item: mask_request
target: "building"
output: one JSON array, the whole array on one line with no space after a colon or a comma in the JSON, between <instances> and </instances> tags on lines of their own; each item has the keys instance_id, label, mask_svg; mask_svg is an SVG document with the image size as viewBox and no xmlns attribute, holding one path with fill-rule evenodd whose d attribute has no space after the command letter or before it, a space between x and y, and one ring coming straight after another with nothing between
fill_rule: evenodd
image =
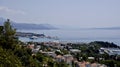
<instances>
[{"instance_id":1,"label":"building","mask_svg":"<svg viewBox=\"0 0 120 67\"><path fill-rule=\"evenodd\" d=\"M100 50L100 54L102 54L106 53L110 55L120 55L120 49L118 48L100 48L99 52Z\"/></svg>"}]
</instances>

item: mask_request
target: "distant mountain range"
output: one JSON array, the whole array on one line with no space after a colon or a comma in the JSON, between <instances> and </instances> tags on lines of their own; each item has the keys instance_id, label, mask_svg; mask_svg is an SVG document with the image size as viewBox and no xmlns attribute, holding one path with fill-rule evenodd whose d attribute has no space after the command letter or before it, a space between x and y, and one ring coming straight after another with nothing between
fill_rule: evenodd
<instances>
[{"instance_id":1,"label":"distant mountain range","mask_svg":"<svg viewBox=\"0 0 120 67\"><path fill-rule=\"evenodd\" d=\"M49 24L39 24L25 23L17 23L13 21L11 21L11 25L15 28L19 30L24 29L28 29L26 30L30 29L34 29L45 30L57 29L57 28ZM0 25L3 25L6 20L7 19L1 18L0 19Z\"/></svg>"},{"instance_id":2,"label":"distant mountain range","mask_svg":"<svg viewBox=\"0 0 120 67\"><path fill-rule=\"evenodd\" d=\"M92 29L103 30L120 30L120 27L105 27L101 28L90 28Z\"/></svg>"},{"instance_id":3,"label":"distant mountain range","mask_svg":"<svg viewBox=\"0 0 120 67\"><path fill-rule=\"evenodd\" d=\"M13 21L11 21L12 26L17 29L19 30L23 30L21 29L26 30L27 30L31 29L29 30L33 29L46 30L47 30L60 29L58 28L63 29L64 27L65 26L61 26L55 27L49 24L39 24L25 23L17 23ZM120 30L120 26L116 27L106 27L92 28L88 28L87 29L91 29L104 30ZM6 20L7 19L5 19L1 17L0 18L0 25L3 25ZM80 28L82 29L86 29L86 28ZM68 28L70 28L69 26ZM67 27L67 26L66 25L66 27Z\"/></svg>"}]
</instances>

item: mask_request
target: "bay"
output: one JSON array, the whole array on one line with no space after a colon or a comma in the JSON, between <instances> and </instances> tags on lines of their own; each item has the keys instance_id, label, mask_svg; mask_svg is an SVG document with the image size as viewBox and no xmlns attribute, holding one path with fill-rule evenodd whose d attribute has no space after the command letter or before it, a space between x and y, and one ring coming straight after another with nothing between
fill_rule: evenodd
<instances>
[{"instance_id":1,"label":"bay","mask_svg":"<svg viewBox=\"0 0 120 67\"><path fill-rule=\"evenodd\" d=\"M103 30L99 29L59 29L55 30L17 30L20 32L28 32L41 34L45 34L47 36L58 37L60 42L72 42L76 43L77 42L81 42L88 43L94 41L103 41L112 42L120 46L120 36L119 38L120 34L120 30L119 29L115 30L116 29L112 30L107 30L101 29ZM28 38L20 38L20 40L25 41L35 41L39 42L50 41L54 41L54 39L52 39L40 38L35 40L31 40Z\"/></svg>"}]
</instances>

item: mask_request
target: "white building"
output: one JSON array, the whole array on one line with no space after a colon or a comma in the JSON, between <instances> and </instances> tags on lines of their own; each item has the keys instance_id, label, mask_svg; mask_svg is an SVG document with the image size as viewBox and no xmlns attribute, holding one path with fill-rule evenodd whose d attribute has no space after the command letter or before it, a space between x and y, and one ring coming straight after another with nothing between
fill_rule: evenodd
<instances>
[{"instance_id":1,"label":"white building","mask_svg":"<svg viewBox=\"0 0 120 67\"><path fill-rule=\"evenodd\" d=\"M81 52L81 50L75 49L70 49L70 52L73 53L77 53Z\"/></svg>"},{"instance_id":2,"label":"white building","mask_svg":"<svg viewBox=\"0 0 120 67\"><path fill-rule=\"evenodd\" d=\"M117 55L115 54L120 55L120 49L118 48L100 48L100 50L99 50L101 54L104 53L104 52L109 54L110 55Z\"/></svg>"}]
</instances>

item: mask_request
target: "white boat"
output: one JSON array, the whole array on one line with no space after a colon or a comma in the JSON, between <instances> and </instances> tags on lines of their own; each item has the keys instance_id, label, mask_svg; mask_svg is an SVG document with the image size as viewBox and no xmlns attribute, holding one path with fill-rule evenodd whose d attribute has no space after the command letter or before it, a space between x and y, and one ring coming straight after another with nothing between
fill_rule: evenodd
<instances>
[{"instance_id":1,"label":"white boat","mask_svg":"<svg viewBox=\"0 0 120 67\"><path fill-rule=\"evenodd\" d=\"M31 36L30 39L38 39L38 37L36 36Z\"/></svg>"}]
</instances>

